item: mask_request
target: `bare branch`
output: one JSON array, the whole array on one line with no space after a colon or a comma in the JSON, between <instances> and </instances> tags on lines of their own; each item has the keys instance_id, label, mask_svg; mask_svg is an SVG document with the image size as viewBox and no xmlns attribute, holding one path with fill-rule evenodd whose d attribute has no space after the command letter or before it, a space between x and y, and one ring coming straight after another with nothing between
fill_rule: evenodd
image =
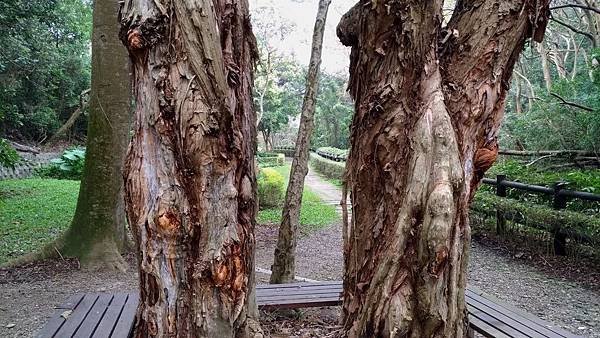
<instances>
[{"instance_id":1,"label":"bare branch","mask_svg":"<svg viewBox=\"0 0 600 338\"><path fill-rule=\"evenodd\" d=\"M549 93L553 96L557 98L563 102L561 103L567 105L571 106L584 110L591 112L595 111L594 110L593 108L588 107L572 102L567 101L556 93Z\"/></svg>"},{"instance_id":2,"label":"bare branch","mask_svg":"<svg viewBox=\"0 0 600 338\"><path fill-rule=\"evenodd\" d=\"M565 4L567 5L562 5L551 7L550 10L555 10L565 8L579 8L581 9L593 11L600 14L600 9L590 6L581 5L577 4Z\"/></svg>"},{"instance_id":3,"label":"bare branch","mask_svg":"<svg viewBox=\"0 0 600 338\"><path fill-rule=\"evenodd\" d=\"M593 43L595 43L595 40L592 34L588 33L589 32L582 31L573 26L569 24L564 22L557 19L553 16L550 16L550 20L551 20L571 30L576 33L583 35L589 38L592 42Z\"/></svg>"}]
</instances>

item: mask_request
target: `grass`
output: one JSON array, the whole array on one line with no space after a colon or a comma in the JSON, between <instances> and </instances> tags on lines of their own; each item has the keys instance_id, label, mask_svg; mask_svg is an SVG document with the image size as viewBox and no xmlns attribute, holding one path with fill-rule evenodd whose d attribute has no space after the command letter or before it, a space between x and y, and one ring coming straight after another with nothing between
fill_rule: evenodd
<instances>
[{"instance_id":1,"label":"grass","mask_svg":"<svg viewBox=\"0 0 600 338\"><path fill-rule=\"evenodd\" d=\"M10 260L33 251L54 240L69 226L75 210L79 187L79 181L47 179L25 179L21 180L0 180L0 266Z\"/></svg>"},{"instance_id":2,"label":"grass","mask_svg":"<svg viewBox=\"0 0 600 338\"><path fill-rule=\"evenodd\" d=\"M333 205L325 204L317 194L305 187L303 192L302 201L302 205L300 215L300 222L302 226L301 231L307 232L323 228L334 223L339 220L339 215ZM259 211L257 221L259 224L274 223L281 223L282 208L273 208ZM289 180L290 168L290 164L272 168L278 171L285 179L286 185Z\"/></svg>"}]
</instances>

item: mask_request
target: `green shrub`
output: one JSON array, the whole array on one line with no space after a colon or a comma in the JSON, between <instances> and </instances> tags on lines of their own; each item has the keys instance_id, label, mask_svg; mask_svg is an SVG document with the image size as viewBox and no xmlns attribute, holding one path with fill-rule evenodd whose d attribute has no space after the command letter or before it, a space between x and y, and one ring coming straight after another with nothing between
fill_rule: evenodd
<instances>
[{"instance_id":1,"label":"green shrub","mask_svg":"<svg viewBox=\"0 0 600 338\"><path fill-rule=\"evenodd\" d=\"M295 147L293 146L289 146L285 147L278 147L273 149L274 152L283 154L287 157L293 157L295 154Z\"/></svg>"},{"instance_id":2,"label":"green shrub","mask_svg":"<svg viewBox=\"0 0 600 338\"><path fill-rule=\"evenodd\" d=\"M338 162L326 159L318 155L311 153L310 156L310 163L313 168L318 172L324 176L331 179L342 179L345 169L345 162Z\"/></svg>"},{"instance_id":3,"label":"green shrub","mask_svg":"<svg viewBox=\"0 0 600 338\"><path fill-rule=\"evenodd\" d=\"M38 169L37 173L40 177L45 178L80 180L82 178L85 159L85 149L77 148L74 149L66 150L60 158L51 160L51 163Z\"/></svg>"},{"instance_id":4,"label":"green shrub","mask_svg":"<svg viewBox=\"0 0 600 338\"><path fill-rule=\"evenodd\" d=\"M501 198L487 192L480 191L476 195L471 205L471 211L477 214L494 217L496 214L496 210L501 210L508 220L514 220L522 224L528 225L534 228L550 231L560 228L564 231L588 238L595 243L600 242L600 218L591 216L578 212L563 210L554 210L549 207L522 202L509 198Z\"/></svg>"},{"instance_id":5,"label":"green shrub","mask_svg":"<svg viewBox=\"0 0 600 338\"><path fill-rule=\"evenodd\" d=\"M533 166L528 166L523 163L513 159L500 159L485 175L490 178L495 178L497 174L505 174L507 180L521 182L529 184L550 187L557 182L561 182L568 183L564 189L594 193L600 193L600 169L593 169L577 170L571 169L563 170L543 171ZM507 194L509 197L533 204L539 204L549 206L552 202L552 196L527 192L515 189L507 189ZM567 205L567 209L590 214L595 214L600 212L600 204L596 202L584 201L576 199L569 199ZM480 188L481 191L495 193L495 187L483 184Z\"/></svg>"},{"instance_id":6,"label":"green shrub","mask_svg":"<svg viewBox=\"0 0 600 338\"><path fill-rule=\"evenodd\" d=\"M20 158L15 149L4 139L0 138L0 166L14 168L15 164L20 160Z\"/></svg>"},{"instance_id":7,"label":"green shrub","mask_svg":"<svg viewBox=\"0 0 600 338\"><path fill-rule=\"evenodd\" d=\"M348 153L348 149L341 149L333 147L321 147L317 149L317 153L323 153L327 154L331 156L335 156L343 159L347 159Z\"/></svg>"},{"instance_id":8,"label":"green shrub","mask_svg":"<svg viewBox=\"0 0 600 338\"><path fill-rule=\"evenodd\" d=\"M259 166L263 168L269 167L282 166L285 164L285 155L281 153L280 153L261 152L256 154L257 161Z\"/></svg>"},{"instance_id":9,"label":"green shrub","mask_svg":"<svg viewBox=\"0 0 600 338\"><path fill-rule=\"evenodd\" d=\"M258 187L259 209L266 209L281 206L283 202L285 186L284 177L274 169L270 168L262 168L259 173L258 178Z\"/></svg>"}]
</instances>

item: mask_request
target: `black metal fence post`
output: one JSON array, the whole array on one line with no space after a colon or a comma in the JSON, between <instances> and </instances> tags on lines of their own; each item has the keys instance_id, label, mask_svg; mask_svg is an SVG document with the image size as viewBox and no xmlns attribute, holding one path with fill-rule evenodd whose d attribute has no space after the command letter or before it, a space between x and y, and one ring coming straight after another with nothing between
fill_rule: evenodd
<instances>
[{"instance_id":1,"label":"black metal fence post","mask_svg":"<svg viewBox=\"0 0 600 338\"><path fill-rule=\"evenodd\" d=\"M554 251L556 255L566 256L566 234L561 229L559 225L555 225L553 229L553 241ZM566 183L562 182L556 182L553 187L554 194L553 195L553 209L558 210L565 209L567 205L566 197L559 192L565 187Z\"/></svg>"},{"instance_id":2,"label":"black metal fence post","mask_svg":"<svg viewBox=\"0 0 600 338\"><path fill-rule=\"evenodd\" d=\"M496 210L496 234L504 234L506 229L506 221L505 217L504 212L497 207ZM507 197L507 191L506 187L500 183L506 179L506 175L499 174L496 178L496 195L499 197Z\"/></svg>"}]
</instances>

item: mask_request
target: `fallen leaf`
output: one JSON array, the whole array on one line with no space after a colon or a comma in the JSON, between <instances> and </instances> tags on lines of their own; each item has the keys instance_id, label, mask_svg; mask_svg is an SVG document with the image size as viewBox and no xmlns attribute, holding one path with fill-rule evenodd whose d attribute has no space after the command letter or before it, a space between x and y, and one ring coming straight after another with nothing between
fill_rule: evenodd
<instances>
[{"instance_id":1,"label":"fallen leaf","mask_svg":"<svg viewBox=\"0 0 600 338\"><path fill-rule=\"evenodd\" d=\"M61 318L62 317L66 319L71 315L73 311L71 310L67 310L65 311L61 314Z\"/></svg>"}]
</instances>

